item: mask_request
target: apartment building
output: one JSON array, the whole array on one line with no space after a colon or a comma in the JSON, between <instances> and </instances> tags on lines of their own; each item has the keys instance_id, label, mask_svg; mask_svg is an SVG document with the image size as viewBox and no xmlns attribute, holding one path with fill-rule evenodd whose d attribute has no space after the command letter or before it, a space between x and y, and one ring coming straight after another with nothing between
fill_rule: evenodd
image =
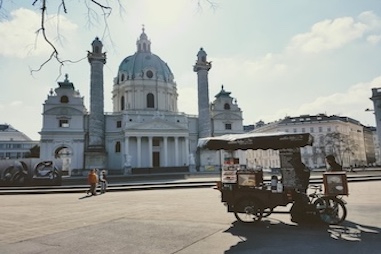
<instances>
[{"instance_id":1,"label":"apartment building","mask_svg":"<svg viewBox=\"0 0 381 254\"><path fill-rule=\"evenodd\" d=\"M325 160L325 156L329 154L334 154L340 164L346 167L354 167L376 165L379 161L379 150L374 139L375 135L375 128L363 126L359 121L346 117L333 115L329 116L325 114L319 114L317 115L302 115L295 117L287 117L281 120L260 126L255 128L252 132L274 132L305 133L311 133L314 138L314 142L313 146L301 148L302 161L310 168L322 168L326 167ZM248 151L246 156L249 163L256 166L260 165L265 168L280 168L278 152L269 150L263 151Z\"/></svg>"},{"instance_id":2,"label":"apartment building","mask_svg":"<svg viewBox=\"0 0 381 254\"><path fill-rule=\"evenodd\" d=\"M6 124L0 124L0 159L15 159L28 157L30 153L30 149L35 146L39 144L39 141L33 141L27 136L23 133L17 130L10 125Z\"/></svg>"}]
</instances>

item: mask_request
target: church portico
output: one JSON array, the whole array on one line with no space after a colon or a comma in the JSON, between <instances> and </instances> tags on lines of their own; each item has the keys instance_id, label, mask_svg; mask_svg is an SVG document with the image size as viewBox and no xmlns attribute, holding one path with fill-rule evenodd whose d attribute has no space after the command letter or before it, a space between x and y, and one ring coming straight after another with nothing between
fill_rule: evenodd
<instances>
[{"instance_id":1,"label":"church portico","mask_svg":"<svg viewBox=\"0 0 381 254\"><path fill-rule=\"evenodd\" d=\"M183 167L189 165L188 159L189 157L189 138L186 136L172 136L168 135L164 136L153 135L145 136L142 135L138 136L128 136L124 138L124 159L123 164L128 167L133 168L152 168L175 167Z\"/></svg>"}]
</instances>

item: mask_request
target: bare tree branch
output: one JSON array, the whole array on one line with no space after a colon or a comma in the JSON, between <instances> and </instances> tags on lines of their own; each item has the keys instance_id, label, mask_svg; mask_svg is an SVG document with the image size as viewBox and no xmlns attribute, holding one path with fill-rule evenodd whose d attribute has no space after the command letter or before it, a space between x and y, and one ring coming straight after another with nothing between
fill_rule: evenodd
<instances>
[{"instance_id":1,"label":"bare tree branch","mask_svg":"<svg viewBox=\"0 0 381 254\"><path fill-rule=\"evenodd\" d=\"M38 36L41 33L45 41L49 44L53 51L51 53L49 57L45 62L41 64L39 68L34 70L31 70L31 75L34 72L41 70L46 64L54 58L59 62L61 67L62 67L64 63L60 59L58 55L59 54L56 48L53 43L49 40L46 34L45 26L46 8L47 10L46 4L46 0L40 0L42 1L41 14L41 26L36 32ZM33 6L37 1L39 0L35 0L33 3Z\"/></svg>"},{"instance_id":2,"label":"bare tree branch","mask_svg":"<svg viewBox=\"0 0 381 254\"><path fill-rule=\"evenodd\" d=\"M101 4L97 1L93 0L89 0L100 7L102 8L100 9L104 10L102 11L109 10L109 14L111 14L112 8L110 6L106 6Z\"/></svg>"},{"instance_id":3,"label":"bare tree branch","mask_svg":"<svg viewBox=\"0 0 381 254\"><path fill-rule=\"evenodd\" d=\"M40 71L43 67L53 59L55 59L59 64L59 72L58 79L62 74L62 68L65 63L76 63L86 58L86 57L76 61L70 60L63 60L59 57L59 53L56 47L47 36L46 31L45 25L46 19L47 4L46 0L36 0L31 4L34 6L40 1L42 6L41 7L41 19L40 28L36 32L37 36L41 34L46 42L52 49L52 51L48 58L36 69L30 69L32 76L34 72ZM106 26L105 27L104 34L106 34L109 29L107 19L111 14L112 8L109 6L104 5L95 0L91 0L89 1L98 6L101 10L103 14L103 19ZM57 13L60 14L61 8L65 14L67 11L65 0L61 0L61 4L59 6ZM86 3L88 10L89 17L93 16L92 15L92 11L97 17L97 13ZM59 16L57 15L58 22L57 23L57 30L59 30ZM58 41L61 41L59 33L58 34Z\"/></svg>"},{"instance_id":4,"label":"bare tree branch","mask_svg":"<svg viewBox=\"0 0 381 254\"><path fill-rule=\"evenodd\" d=\"M206 2L213 11L216 11L217 10L219 6L218 3L214 2L216 1L208 0L197 0L197 5L199 10L200 10L204 9L202 8L203 4L202 2Z\"/></svg>"},{"instance_id":5,"label":"bare tree branch","mask_svg":"<svg viewBox=\"0 0 381 254\"><path fill-rule=\"evenodd\" d=\"M30 69L32 76L34 72L40 71L46 64L53 60L53 59L59 63L59 75L61 75L61 70L65 63L76 63L86 58L86 57L76 61L68 60L62 60L59 55L59 52L49 36L47 36L46 31L45 23L47 18L47 11L48 7L47 0L32 0L32 6L36 6L39 2L41 5L41 17L40 28L36 32L36 40L40 34L45 41L50 47L52 50L48 58L36 69ZM96 6L100 9L103 20L103 24L105 25L102 38L106 37L111 38L110 28L109 28L107 20L110 16L112 12L112 7L108 4L106 5L97 0L83 0L88 10L88 24L92 25L92 20L98 20L98 15L99 11L95 11L91 6ZM214 11L218 8L218 4L215 1L209 0L191 0L197 2L197 5L200 11L204 3L210 6ZM57 13L58 13L57 18L57 32L59 29L59 20L61 9L66 14L68 13L67 4L66 6L67 0L60 0L60 2ZM119 4L119 8L123 13L124 9L120 0L114 0ZM0 10L4 10L3 5L5 0L0 0ZM62 46L61 37L58 32L58 40ZM7 0L11 2L13 0ZM37 39L35 43L37 45Z\"/></svg>"}]
</instances>

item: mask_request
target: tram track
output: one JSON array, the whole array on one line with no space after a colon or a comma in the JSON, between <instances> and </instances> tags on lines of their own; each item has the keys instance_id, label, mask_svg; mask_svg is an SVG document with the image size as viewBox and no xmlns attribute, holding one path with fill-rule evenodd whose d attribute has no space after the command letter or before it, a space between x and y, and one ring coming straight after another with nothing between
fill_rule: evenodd
<instances>
[{"instance_id":1,"label":"tram track","mask_svg":"<svg viewBox=\"0 0 381 254\"><path fill-rule=\"evenodd\" d=\"M108 185L108 192L121 191L133 191L146 190L161 189L184 188L208 188L215 187L218 179L217 179L198 180L200 181L195 180L189 181L185 180L181 181L168 180L145 182L119 183L112 183ZM89 188L88 185L67 185L65 186L39 186L17 187L0 187L0 195L34 194L48 194L71 193L84 193ZM356 176L347 176L348 182L381 181L381 175L362 175L364 174ZM322 177L313 177L309 180L311 184L322 184L323 182ZM270 183L270 178L266 177L264 179L264 183Z\"/></svg>"}]
</instances>

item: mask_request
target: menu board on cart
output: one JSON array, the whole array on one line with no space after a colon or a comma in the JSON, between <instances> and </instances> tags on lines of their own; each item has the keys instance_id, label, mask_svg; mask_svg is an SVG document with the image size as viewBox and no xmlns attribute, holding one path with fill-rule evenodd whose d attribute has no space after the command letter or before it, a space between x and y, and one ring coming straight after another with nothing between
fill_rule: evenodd
<instances>
[{"instance_id":1,"label":"menu board on cart","mask_svg":"<svg viewBox=\"0 0 381 254\"><path fill-rule=\"evenodd\" d=\"M233 164L231 165L225 164L222 169L222 173L221 178L222 183L236 183L237 181L237 172L240 168L239 164Z\"/></svg>"},{"instance_id":2,"label":"menu board on cart","mask_svg":"<svg viewBox=\"0 0 381 254\"><path fill-rule=\"evenodd\" d=\"M296 186L296 178L295 171L290 161L294 159L295 160L301 160L300 152L300 148L292 148L290 149L281 149L279 150L282 178L282 182L284 187L287 188L295 188Z\"/></svg>"}]
</instances>

